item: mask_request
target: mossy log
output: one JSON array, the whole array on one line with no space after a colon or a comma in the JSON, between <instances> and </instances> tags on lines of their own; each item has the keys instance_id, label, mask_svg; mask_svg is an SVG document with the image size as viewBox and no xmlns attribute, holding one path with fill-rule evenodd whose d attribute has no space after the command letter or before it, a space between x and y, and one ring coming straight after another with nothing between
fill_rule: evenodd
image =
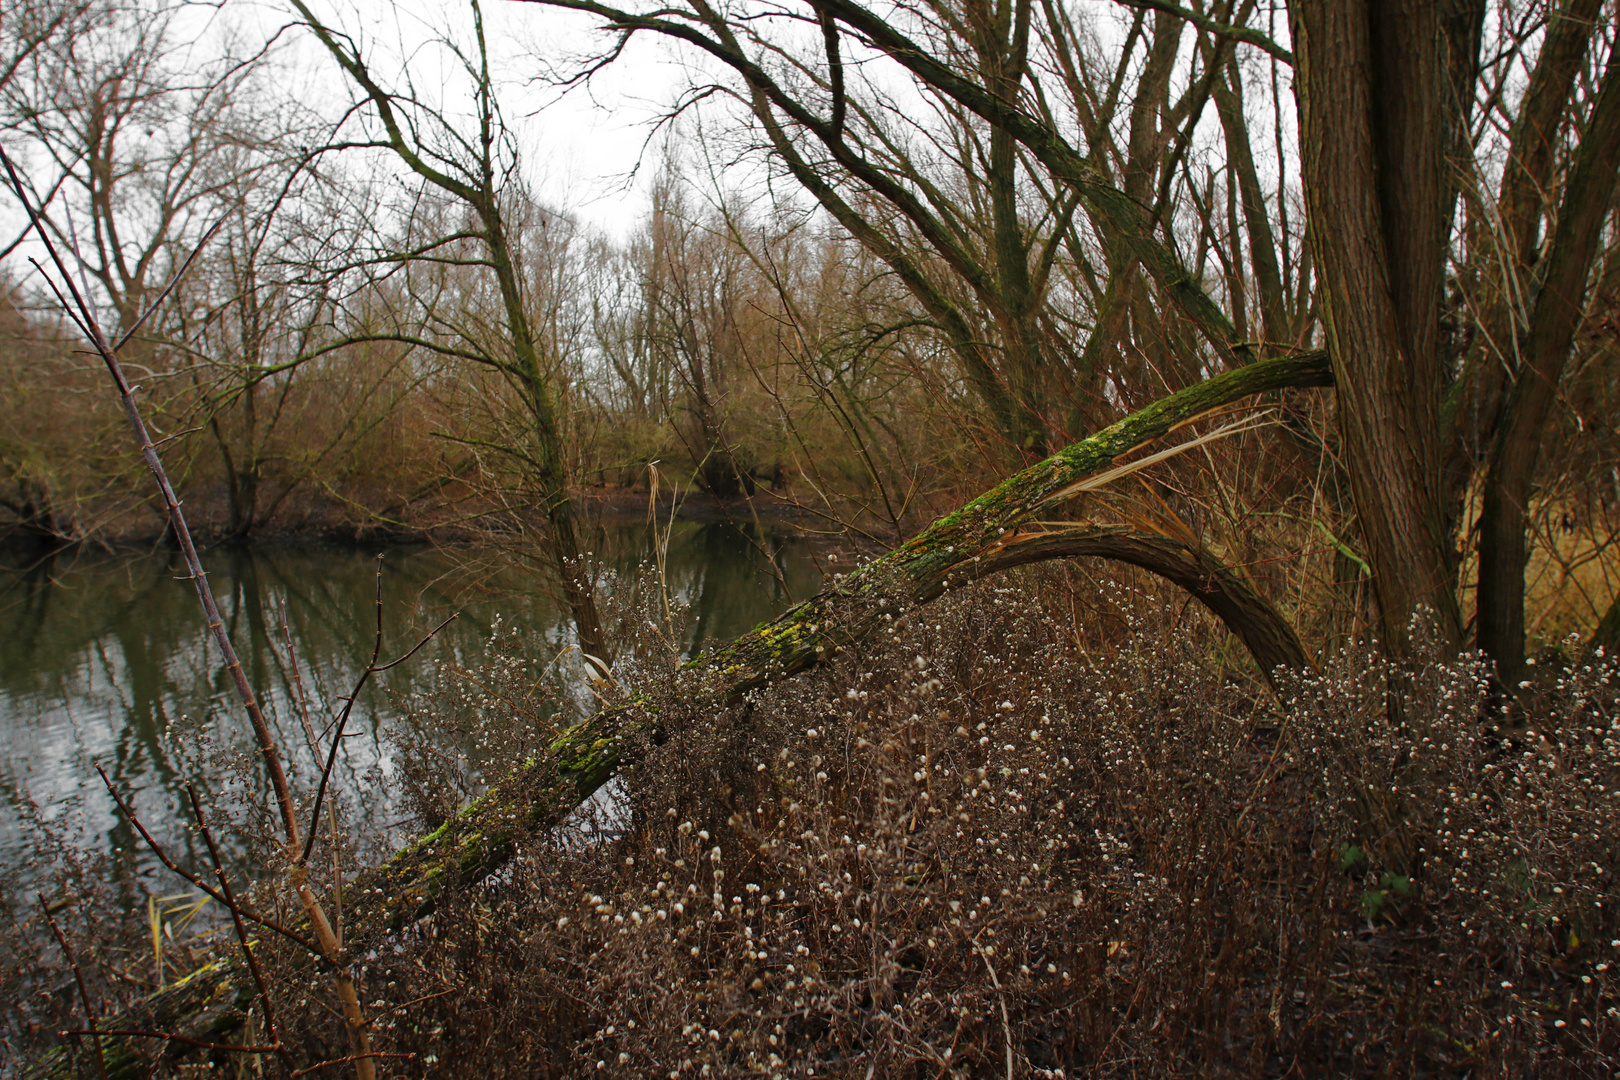
<instances>
[{"instance_id":1,"label":"mossy log","mask_svg":"<svg viewBox=\"0 0 1620 1080\"><path fill-rule=\"evenodd\" d=\"M1038 515L1119 466L1124 456L1208 413L1265 391L1332 385L1327 355L1313 353L1249 364L1173 394L1030 467L769 623L692 662L714 674L718 695L733 699L777 679L813 667L895 615L936 598L951 587L1032 562L1080 556L1110 558L1146 568L1190 591L1244 640L1262 671L1302 666L1306 656L1291 626L1235 572L1204 552L1169 538L1114 526L1042 525ZM621 748L636 738L657 737L658 716L640 707L604 710L562 734L545 753L434 832L407 846L386 864L361 874L346 891L350 952L427 915L446 885L482 880L509 859L525 832L558 824L612 778L622 762ZM112 1018L104 1027L169 1031L205 1041L221 1039L246 1009L252 990L243 974L221 960L149 999L142 1015ZM109 1078L138 1077L155 1041L106 1039ZM23 1073L31 1078L72 1076L75 1067L58 1052Z\"/></svg>"}]
</instances>

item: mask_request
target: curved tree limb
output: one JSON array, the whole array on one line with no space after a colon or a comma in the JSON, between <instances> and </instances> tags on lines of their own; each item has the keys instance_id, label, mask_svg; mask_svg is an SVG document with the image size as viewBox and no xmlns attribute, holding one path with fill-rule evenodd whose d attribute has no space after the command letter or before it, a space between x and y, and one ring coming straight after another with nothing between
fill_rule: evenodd
<instances>
[{"instance_id":1,"label":"curved tree limb","mask_svg":"<svg viewBox=\"0 0 1620 1080\"><path fill-rule=\"evenodd\" d=\"M1232 568L1222 565L1208 553L1169 537L1115 526L1079 526L1074 528L1014 534L996 553L975 566L975 577L989 576L1019 566L1063 558L1087 557L1108 559L1137 566L1174 583L1193 595L1240 637L1269 681L1277 668L1300 669L1308 664L1304 648L1290 623Z\"/></svg>"},{"instance_id":2,"label":"curved tree limb","mask_svg":"<svg viewBox=\"0 0 1620 1080\"><path fill-rule=\"evenodd\" d=\"M1261 31L1242 25L1231 25L1165 0L1116 0L1121 6L1163 12L1181 18L1218 38L1227 38L1257 47L1291 67L1294 62L1293 54Z\"/></svg>"}]
</instances>

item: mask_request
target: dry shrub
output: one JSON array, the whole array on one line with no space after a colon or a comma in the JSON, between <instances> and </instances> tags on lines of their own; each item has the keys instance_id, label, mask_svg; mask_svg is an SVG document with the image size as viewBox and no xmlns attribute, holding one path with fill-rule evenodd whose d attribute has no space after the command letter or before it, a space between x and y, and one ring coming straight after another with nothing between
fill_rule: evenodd
<instances>
[{"instance_id":1,"label":"dry shrub","mask_svg":"<svg viewBox=\"0 0 1620 1080\"><path fill-rule=\"evenodd\" d=\"M1535 731L1492 732L1483 668L1473 659L1396 671L1366 653L1350 653L1294 683L1281 706L1206 664L1197 635L1138 625L1111 657L1079 653L1073 623L1052 613L1034 576L974 588L908 615L819 671L720 707L692 673L647 670L639 700L665 717L665 738L634 749L637 764L562 829L531 837L497 880L461 887L437 914L364 956L367 995L389 1004L376 1024L388 1050L418 1054L407 1074L682 1076L1526 1075L1606 1075L1620 1044L1612 1010L1615 747L1614 675L1605 663L1576 668L1543 689ZM312 1056L333 1028L318 1018L307 1035Z\"/></svg>"},{"instance_id":2,"label":"dry shrub","mask_svg":"<svg viewBox=\"0 0 1620 1080\"><path fill-rule=\"evenodd\" d=\"M1360 891L1359 907L1370 931L1347 938L1337 962L1353 982L1381 981L1397 1015L1382 1021L1389 1036L1412 1043L1412 1053L1471 1063L1488 1076L1555 1071L1576 1075L1610 1075L1620 1047L1612 963L1620 961L1614 878L1620 817L1620 731L1615 664L1603 658L1541 666L1554 668L1508 710L1493 706L1489 667L1478 655L1399 667L1359 649L1338 657L1321 676L1298 678L1287 694L1295 725L1289 752L1320 798L1324 839ZM1368 1012L1363 1004L1348 1011L1356 1019Z\"/></svg>"},{"instance_id":3,"label":"dry shrub","mask_svg":"<svg viewBox=\"0 0 1620 1080\"><path fill-rule=\"evenodd\" d=\"M1477 659L1392 666L1365 649L1346 651L1272 696L1234 672L1211 623L1173 618L1161 594L1074 596L1053 576L1032 572L967 589L907 614L822 668L724 705L710 677L679 667L652 577L618 592L625 687L595 690L662 717L662 734L629 748L633 766L560 828L533 833L493 880L451 883L438 912L356 956L373 1030L391 1076L732 1076L1609 1076L1620 1059L1612 962L1620 962L1615 906L1616 670L1607 660L1551 665L1517 708L1532 722L1505 724ZM500 633L484 666L454 673L422 712L466 727L469 755L403 770L428 821L445 813L442 798L529 756L564 714L594 699ZM272 939L258 949L272 976L281 1035L301 1066L346 1053L330 1011L330 978Z\"/></svg>"}]
</instances>

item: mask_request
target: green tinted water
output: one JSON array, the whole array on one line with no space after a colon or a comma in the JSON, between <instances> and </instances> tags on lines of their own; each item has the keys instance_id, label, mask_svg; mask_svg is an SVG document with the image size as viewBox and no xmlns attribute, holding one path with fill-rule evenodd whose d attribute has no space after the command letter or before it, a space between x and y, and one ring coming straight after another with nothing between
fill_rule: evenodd
<instances>
[{"instance_id":1,"label":"green tinted water","mask_svg":"<svg viewBox=\"0 0 1620 1080\"><path fill-rule=\"evenodd\" d=\"M46 884L49 864L65 849L113 854L101 873L135 905L144 893L178 891L119 814L94 768L99 764L181 862L200 867L181 815L185 781L201 776L216 790L231 775L230 759L250 749L242 713L205 630L194 591L173 554L31 556L0 553L0 854L18 900ZM452 611L460 616L417 656L378 679L358 699L336 776L351 797L355 832L376 847L396 843L404 811L391 784L402 700L426 688L448 664L478 667L497 619L526 631L537 655L556 655L572 637L540 575L499 554L447 553L424 547L388 549L384 563L384 660L397 656ZM297 712L290 652L314 701L313 724L323 727L369 661L376 622L376 551L351 548L302 546L215 550L203 555L232 639L283 745L296 785L308 790L317 776ZM750 538L729 525L677 523L670 534L663 572L673 599L690 606L686 651L728 639L814 592L822 579L803 540L782 534ZM595 546L624 582L653 551L647 528L598 529ZM780 574L767 573L764 551L774 554ZM246 783L263 784L259 769L248 770Z\"/></svg>"}]
</instances>

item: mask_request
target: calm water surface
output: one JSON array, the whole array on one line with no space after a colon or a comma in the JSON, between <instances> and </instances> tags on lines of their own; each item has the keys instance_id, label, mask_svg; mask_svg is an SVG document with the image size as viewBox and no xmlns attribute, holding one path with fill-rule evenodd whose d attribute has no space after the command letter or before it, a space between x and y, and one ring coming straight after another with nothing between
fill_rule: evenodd
<instances>
[{"instance_id":1,"label":"calm water surface","mask_svg":"<svg viewBox=\"0 0 1620 1080\"><path fill-rule=\"evenodd\" d=\"M64 553L50 559L0 553L0 860L13 906L45 880L46 866L65 851L112 853L112 861L99 872L132 903L145 903L141 894L180 891L124 822L94 769L99 763L153 831L193 867L199 865L180 817L186 780L204 772L216 786L229 773L227 759L250 748L245 723L178 558L165 553L107 555ZM410 662L388 672L357 701L337 777L355 796L356 831L378 845L396 842L402 812L387 783L401 721L396 703L429 685L446 664L479 665L497 620L528 635L537 654L556 654L571 634L540 578L495 555L479 557L424 548L390 548L384 561L384 660L408 649L426 629L454 611L460 616ZM370 658L376 617L376 549L293 546L205 551L204 559L236 648L280 738L297 784L308 787L316 777L297 712L282 617L322 726ZM664 570L673 597L691 606L688 652L742 632L818 589L821 577L804 540L780 534L751 538L729 525L677 523L670 534ZM623 577L651 554L650 532L641 526L598 530L597 548ZM762 549L774 553L783 575L767 574ZM215 758L211 764L176 760L186 754Z\"/></svg>"}]
</instances>

